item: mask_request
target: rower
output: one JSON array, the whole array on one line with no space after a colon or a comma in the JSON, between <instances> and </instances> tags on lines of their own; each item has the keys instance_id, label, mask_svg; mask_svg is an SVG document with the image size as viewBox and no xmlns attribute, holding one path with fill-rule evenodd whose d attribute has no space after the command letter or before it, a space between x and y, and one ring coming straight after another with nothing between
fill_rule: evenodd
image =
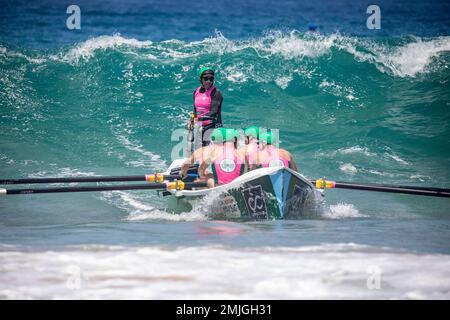
<instances>
[{"instance_id":1,"label":"rower","mask_svg":"<svg viewBox=\"0 0 450 320\"><path fill-rule=\"evenodd\" d=\"M206 146L200 148L194 151L190 157L185 161L181 167L179 175L184 179L187 178L187 172L191 165L198 163L199 165L197 173L200 181L205 180L213 176L207 174L206 170L210 163L211 153L214 149L221 148L222 140L222 136L221 127L213 130L211 137L212 137L212 143Z\"/></svg>"},{"instance_id":2,"label":"rower","mask_svg":"<svg viewBox=\"0 0 450 320\"><path fill-rule=\"evenodd\" d=\"M189 159L187 159L180 170L180 174L183 178L187 177L187 171L190 166L195 163L200 163L198 171L200 181L206 179L210 188L219 185L228 183L247 171L245 156L245 150L237 148L237 140L239 135L238 131L234 129L216 128L212 132L210 145L196 150ZM207 173L206 170L210 164L212 173Z\"/></svg>"},{"instance_id":3,"label":"rower","mask_svg":"<svg viewBox=\"0 0 450 320\"><path fill-rule=\"evenodd\" d=\"M249 126L244 129L245 139L245 154L250 169L253 169L257 167L258 161L257 156L258 158L259 142L259 131L260 133L259 127L255 126Z\"/></svg>"},{"instance_id":4,"label":"rower","mask_svg":"<svg viewBox=\"0 0 450 320\"><path fill-rule=\"evenodd\" d=\"M212 149L209 155L213 177L212 179L208 179L208 186L213 187L218 184L219 185L229 183L247 171L247 167L245 159L245 150L242 148L238 149L237 144L239 133L237 130L229 128L217 128L213 133L221 132L221 135L213 134L211 138L213 143L220 147Z\"/></svg>"},{"instance_id":5,"label":"rower","mask_svg":"<svg viewBox=\"0 0 450 320\"><path fill-rule=\"evenodd\" d=\"M299 171L298 170L297 166L291 154L287 151L283 149L276 147L278 144L278 140L276 136L270 131L260 134L259 144L258 163L260 167L269 167L282 166L287 167L295 171Z\"/></svg>"}]
</instances>

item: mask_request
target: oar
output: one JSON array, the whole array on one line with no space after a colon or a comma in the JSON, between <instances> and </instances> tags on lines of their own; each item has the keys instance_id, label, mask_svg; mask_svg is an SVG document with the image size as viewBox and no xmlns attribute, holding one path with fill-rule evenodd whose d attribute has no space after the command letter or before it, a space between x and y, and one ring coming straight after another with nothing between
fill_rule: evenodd
<instances>
[{"instance_id":1,"label":"oar","mask_svg":"<svg viewBox=\"0 0 450 320\"><path fill-rule=\"evenodd\" d=\"M379 187L394 188L406 189L421 190L432 191L450 193L450 189L444 188L428 187L414 186L396 185L384 184L364 183L364 185L371 186ZM337 182L336 183L343 184L347 183L345 182L335 181Z\"/></svg>"},{"instance_id":2,"label":"oar","mask_svg":"<svg viewBox=\"0 0 450 320\"><path fill-rule=\"evenodd\" d=\"M432 196L437 197L450 197L450 189L430 187L407 186L399 185L387 185L383 184L363 183L357 183L341 182L319 179L310 181L317 186L316 187L320 189L329 188L336 188L358 190L381 192L398 193L416 195Z\"/></svg>"},{"instance_id":3,"label":"oar","mask_svg":"<svg viewBox=\"0 0 450 320\"><path fill-rule=\"evenodd\" d=\"M195 118L194 113L191 113L190 116L189 124L188 129L187 144L188 142L187 151L187 156L189 157L192 155L194 147L194 126Z\"/></svg>"},{"instance_id":4,"label":"oar","mask_svg":"<svg viewBox=\"0 0 450 320\"><path fill-rule=\"evenodd\" d=\"M35 178L13 179L6 179L0 180L0 185L13 184L30 184L53 183L64 183L87 182L122 182L137 181L158 182L162 182L165 180L171 180L180 179L180 175L172 175L152 174L147 175L142 175L120 176L82 176L78 177L44 178ZM197 175L188 174L188 177L193 178L197 177Z\"/></svg>"},{"instance_id":5,"label":"oar","mask_svg":"<svg viewBox=\"0 0 450 320\"><path fill-rule=\"evenodd\" d=\"M39 193L54 193L77 192L107 191L128 190L141 190L146 189L155 190L182 190L202 187L206 187L208 183L204 182L186 183L178 180L173 182L161 183L146 184L126 185L115 185L93 186L70 187L66 187L35 189L4 189L0 188L0 195L34 194Z\"/></svg>"}]
</instances>

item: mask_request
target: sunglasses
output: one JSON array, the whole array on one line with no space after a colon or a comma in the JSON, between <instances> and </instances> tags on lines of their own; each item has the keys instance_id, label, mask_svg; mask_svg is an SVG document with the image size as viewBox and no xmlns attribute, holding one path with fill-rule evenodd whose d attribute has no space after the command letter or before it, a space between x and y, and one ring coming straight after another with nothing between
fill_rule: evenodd
<instances>
[{"instance_id":1,"label":"sunglasses","mask_svg":"<svg viewBox=\"0 0 450 320\"><path fill-rule=\"evenodd\" d=\"M213 82L214 81L214 77L203 77L203 81L206 81L204 82L208 81Z\"/></svg>"}]
</instances>

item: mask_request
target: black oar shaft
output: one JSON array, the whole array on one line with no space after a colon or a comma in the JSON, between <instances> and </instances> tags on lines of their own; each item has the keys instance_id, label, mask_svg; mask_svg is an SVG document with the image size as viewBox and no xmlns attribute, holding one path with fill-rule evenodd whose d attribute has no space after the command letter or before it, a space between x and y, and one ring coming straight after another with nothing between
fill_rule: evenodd
<instances>
[{"instance_id":1,"label":"black oar shaft","mask_svg":"<svg viewBox=\"0 0 450 320\"><path fill-rule=\"evenodd\" d=\"M90 182L119 182L142 181L147 181L147 175L134 175L132 176L95 176L73 177L51 178L36 178L14 179L8 179L0 180L0 185L21 184L30 184L53 183L67 183ZM180 177L177 175L164 175L164 180L176 179Z\"/></svg>"},{"instance_id":2,"label":"black oar shaft","mask_svg":"<svg viewBox=\"0 0 450 320\"><path fill-rule=\"evenodd\" d=\"M168 187L166 183L155 183L151 184L125 185L85 186L75 187L60 187L56 188L34 189L0 189L0 193L8 195L26 194L47 193L55 193L78 192L106 191L129 190L142 190L146 189L155 190L164 190ZM206 182L198 182L194 183L184 183L184 189L188 189L200 187L206 187Z\"/></svg>"},{"instance_id":3,"label":"black oar shaft","mask_svg":"<svg viewBox=\"0 0 450 320\"><path fill-rule=\"evenodd\" d=\"M420 189L417 187L412 188L396 186L392 186L388 187L381 185L356 184L340 182L336 182L334 187L337 188L345 189L360 190L380 192L399 193L404 194L419 195L439 197L450 197L450 192L446 189L432 188L435 190Z\"/></svg>"},{"instance_id":4,"label":"black oar shaft","mask_svg":"<svg viewBox=\"0 0 450 320\"><path fill-rule=\"evenodd\" d=\"M357 183L356 185L372 186L377 187L393 188L398 189L405 189L431 191L450 193L450 189L445 188L427 187L415 186L395 185L385 184L365 183L361 184ZM336 184L348 184L350 183L346 182L336 181Z\"/></svg>"}]
</instances>

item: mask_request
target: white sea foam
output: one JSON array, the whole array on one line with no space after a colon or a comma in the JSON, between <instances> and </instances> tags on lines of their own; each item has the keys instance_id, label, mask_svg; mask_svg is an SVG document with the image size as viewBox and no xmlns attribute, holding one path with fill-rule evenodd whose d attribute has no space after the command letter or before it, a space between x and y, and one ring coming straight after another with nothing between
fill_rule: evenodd
<instances>
[{"instance_id":1,"label":"white sea foam","mask_svg":"<svg viewBox=\"0 0 450 320\"><path fill-rule=\"evenodd\" d=\"M314 58L330 54L333 48L347 52L354 56L357 61L365 61L375 64L378 69L383 72L389 72L396 76L403 77L413 77L419 74L429 71L432 59L442 53L450 51L450 37L442 37L430 40L417 38L412 42L394 47L386 44L379 44L375 41L366 39L362 40L353 37L343 36L339 34L323 35L313 35L305 36L295 30L287 34L279 31L275 31L264 37L254 40L241 43L238 48L242 49L246 47L250 47L263 54L276 55L280 55L286 59L301 58L305 57ZM354 100L356 97L351 92L345 96L349 100ZM237 51L236 46L227 45Z\"/></svg>"},{"instance_id":2,"label":"white sea foam","mask_svg":"<svg viewBox=\"0 0 450 320\"><path fill-rule=\"evenodd\" d=\"M358 145L355 145L355 146L340 148L336 150L329 152L319 152L315 155L318 157L335 157L338 155L356 155L360 154L368 157L372 157L376 156L376 153L370 151L370 149L366 147L362 147Z\"/></svg>"},{"instance_id":3,"label":"white sea foam","mask_svg":"<svg viewBox=\"0 0 450 320\"><path fill-rule=\"evenodd\" d=\"M338 47L350 53L359 61L367 61L374 64L381 72L388 72L400 77L414 77L420 74L433 70L430 67L432 59L442 53L450 51L450 37L440 37L440 38L428 40L423 40L415 37L414 41L407 44L398 46L393 48L387 45L382 45L372 41L366 40L357 40L352 38L348 38L340 43ZM358 50L359 45L363 47L365 51ZM366 50L370 51L367 54Z\"/></svg>"},{"instance_id":4,"label":"white sea foam","mask_svg":"<svg viewBox=\"0 0 450 320\"><path fill-rule=\"evenodd\" d=\"M202 221L207 219L207 217L201 213L189 212L184 212L175 214L161 210L154 209L150 211L143 211L137 210L130 213L126 220L131 221L140 221L157 220L174 221L178 222L181 221Z\"/></svg>"},{"instance_id":5,"label":"white sea foam","mask_svg":"<svg viewBox=\"0 0 450 320\"><path fill-rule=\"evenodd\" d=\"M280 88L284 90L285 89L289 86L289 84L292 80L293 79L292 76L286 76L282 77L279 77L275 79L275 82Z\"/></svg>"},{"instance_id":6,"label":"white sea foam","mask_svg":"<svg viewBox=\"0 0 450 320\"><path fill-rule=\"evenodd\" d=\"M169 58L172 60L177 60L195 57L201 54L199 53L191 53L179 51L167 48L166 48L161 52L161 56L164 58Z\"/></svg>"},{"instance_id":7,"label":"white sea foam","mask_svg":"<svg viewBox=\"0 0 450 320\"><path fill-rule=\"evenodd\" d=\"M127 47L139 48L150 47L153 43L150 41L141 41L131 38L131 39L120 36L120 34L116 34L112 36L101 36L90 39L78 45L71 49L65 54L62 57L58 56L52 56L51 58L58 60L62 59L63 61L68 62L73 62L77 63L81 60L88 60L94 56L96 51L100 50L113 49L126 46Z\"/></svg>"},{"instance_id":8,"label":"white sea foam","mask_svg":"<svg viewBox=\"0 0 450 320\"><path fill-rule=\"evenodd\" d=\"M192 299L349 299L450 299L450 283L444 279L450 279L450 255L423 254L352 244L325 244L304 247L268 247L234 248L219 246L181 247L173 248L153 246L147 247L118 247L91 245L71 247L56 251L33 251L2 247L0 251L0 264L2 268L0 275L0 297L6 299L183 299L188 296Z\"/></svg>"},{"instance_id":9,"label":"white sea foam","mask_svg":"<svg viewBox=\"0 0 450 320\"><path fill-rule=\"evenodd\" d=\"M409 165L410 164L406 161L402 159L398 156L397 155L388 153L384 153L384 156L389 159L395 160L397 162L405 165Z\"/></svg>"},{"instance_id":10,"label":"white sea foam","mask_svg":"<svg viewBox=\"0 0 450 320\"><path fill-rule=\"evenodd\" d=\"M413 175L408 178L418 180L421 182L429 181L432 180L431 177L417 174L418 175Z\"/></svg>"},{"instance_id":11,"label":"white sea foam","mask_svg":"<svg viewBox=\"0 0 450 320\"><path fill-rule=\"evenodd\" d=\"M340 166L340 170L346 173L350 174L354 174L358 172L358 169L352 164L350 163L346 163Z\"/></svg>"},{"instance_id":12,"label":"white sea foam","mask_svg":"<svg viewBox=\"0 0 450 320\"><path fill-rule=\"evenodd\" d=\"M162 206L163 201L159 201L158 197L155 192L151 193L134 193L123 191L114 191L110 192L102 192L101 199L128 213L124 219L128 221L149 221L154 220L177 221L199 221L206 220L206 215L199 211L195 211L176 213L177 214L164 210Z\"/></svg>"},{"instance_id":13,"label":"white sea foam","mask_svg":"<svg viewBox=\"0 0 450 320\"><path fill-rule=\"evenodd\" d=\"M251 73L253 68L252 66L248 67L247 68L242 65L232 65L226 67L223 72L224 73L227 80L234 83L242 83L247 82L247 78L246 73L250 72Z\"/></svg>"},{"instance_id":14,"label":"white sea foam","mask_svg":"<svg viewBox=\"0 0 450 320\"><path fill-rule=\"evenodd\" d=\"M19 58L24 59L31 63L36 64L41 64L45 62L46 61L44 58L38 57L29 57L29 56L22 53L11 50L0 45L0 54L2 54L10 58Z\"/></svg>"},{"instance_id":15,"label":"white sea foam","mask_svg":"<svg viewBox=\"0 0 450 320\"><path fill-rule=\"evenodd\" d=\"M41 171L34 173L29 175L30 178L35 178L54 177L58 178L69 177L96 176L100 176L94 172L88 171L81 171L78 169L66 167L63 168L58 168L55 172Z\"/></svg>"},{"instance_id":16,"label":"white sea foam","mask_svg":"<svg viewBox=\"0 0 450 320\"><path fill-rule=\"evenodd\" d=\"M125 202L129 206L133 209L127 217L126 220L132 221L155 220L178 221L197 221L206 220L206 216L200 213L196 212L184 212L176 214L160 210L146 203L145 199L141 200L130 194L122 192L120 194L121 200Z\"/></svg>"},{"instance_id":17,"label":"white sea foam","mask_svg":"<svg viewBox=\"0 0 450 320\"><path fill-rule=\"evenodd\" d=\"M338 203L338 204L329 206L328 210L325 210L325 211L322 216L329 219L355 218L367 217L364 215L360 214L358 210L354 206L353 204L342 203Z\"/></svg>"},{"instance_id":18,"label":"white sea foam","mask_svg":"<svg viewBox=\"0 0 450 320\"><path fill-rule=\"evenodd\" d=\"M200 42L193 42L189 44L189 46L196 45L201 45L206 53L212 53L221 55L225 53L229 53L244 49L244 48L248 46L244 46L241 45L237 42L227 39L220 31L216 30L214 36L207 38Z\"/></svg>"},{"instance_id":19,"label":"white sea foam","mask_svg":"<svg viewBox=\"0 0 450 320\"><path fill-rule=\"evenodd\" d=\"M336 151L342 154L362 154L369 157L375 156L375 154L369 151L370 150L366 147L362 147L357 145L347 148L341 148Z\"/></svg>"},{"instance_id":20,"label":"white sea foam","mask_svg":"<svg viewBox=\"0 0 450 320\"><path fill-rule=\"evenodd\" d=\"M0 161L4 163L2 164L13 165L16 161L8 157L7 155L0 153Z\"/></svg>"},{"instance_id":21,"label":"white sea foam","mask_svg":"<svg viewBox=\"0 0 450 320\"><path fill-rule=\"evenodd\" d=\"M429 71L432 58L437 56L442 53L450 51L450 37L441 37L437 39L423 40L419 38L415 38L414 42L394 47L390 45L379 44L372 40L361 40L357 38L344 36L340 34L305 36L294 30L288 34L281 32L273 32L266 36L255 40L244 42L237 46L228 44L228 48L232 47L234 51L241 49L250 47L263 54L276 55L280 55L286 59L301 58L305 57L314 58L329 54L333 48L345 51L351 54L359 61L365 61L375 64L380 71L385 72L389 72L400 77L413 77L419 74ZM355 99L354 95L350 93L346 97L350 100Z\"/></svg>"},{"instance_id":22,"label":"white sea foam","mask_svg":"<svg viewBox=\"0 0 450 320\"><path fill-rule=\"evenodd\" d=\"M368 170L369 173L380 176L386 177L390 177L392 178L401 176L398 174L396 174L388 172L382 172L375 170L372 169Z\"/></svg>"},{"instance_id":23,"label":"white sea foam","mask_svg":"<svg viewBox=\"0 0 450 320\"><path fill-rule=\"evenodd\" d=\"M435 57L441 53L446 51L450 51L450 37L437 39L428 41L423 41L417 38L417 42L410 43L405 46L398 48L392 55L383 57L388 63L387 65L391 65L392 66L391 70L397 75L402 76L413 76L425 72L433 57Z\"/></svg>"},{"instance_id":24,"label":"white sea foam","mask_svg":"<svg viewBox=\"0 0 450 320\"><path fill-rule=\"evenodd\" d=\"M387 44L371 39L363 39L341 35L337 33L328 35L314 34L304 34L296 30L287 33L275 30L261 37L242 40L229 40L220 31L216 31L214 35L201 41L185 42L176 39L156 43L123 37L119 34L95 37L76 45L68 51L55 55L50 55L50 59L77 64L81 60L90 60L97 51L111 49L118 50L147 59L165 61L184 60L210 54L221 55L251 50L261 59L271 59L275 56L287 60L308 58L313 59L326 55L332 55L334 50L343 51L352 55L356 61L374 64L382 72L387 72L399 77L413 77L433 70L432 60L444 52L450 51L450 37L441 37L433 39L414 38L407 43L397 45ZM352 90L333 86L331 93L340 95L349 101L358 99ZM229 81L241 82L243 78L238 72L226 72ZM40 63L46 60L32 58L22 55L34 63ZM312 71L308 68L303 71L297 68L295 72L304 74L305 76ZM245 75L240 65L243 61L239 61L233 66ZM144 52L136 54L135 49L152 49L152 52ZM0 55L9 52L6 48L0 46ZM261 74L255 73L254 81L260 80ZM295 71L291 68L291 73Z\"/></svg>"},{"instance_id":25,"label":"white sea foam","mask_svg":"<svg viewBox=\"0 0 450 320\"><path fill-rule=\"evenodd\" d=\"M165 170L167 167L167 163L163 160L162 160L160 156L149 151L144 149L144 148L141 144L133 142L126 136L118 134L116 136L122 145L127 149L139 153L147 158L137 160L139 164L136 166L141 167L141 163L148 163L156 169L161 170ZM129 161L128 163L133 166L133 163ZM150 163L148 161L152 161Z\"/></svg>"},{"instance_id":26,"label":"white sea foam","mask_svg":"<svg viewBox=\"0 0 450 320\"><path fill-rule=\"evenodd\" d=\"M262 40L256 47L259 49L272 54L279 54L285 58L289 59L303 57L317 57L328 53L340 36L336 34L325 36L320 35L309 37L301 37L298 31L294 30L287 35L280 32L273 32L267 37L260 40ZM268 38L273 40L268 46L263 44L267 41Z\"/></svg>"}]
</instances>

